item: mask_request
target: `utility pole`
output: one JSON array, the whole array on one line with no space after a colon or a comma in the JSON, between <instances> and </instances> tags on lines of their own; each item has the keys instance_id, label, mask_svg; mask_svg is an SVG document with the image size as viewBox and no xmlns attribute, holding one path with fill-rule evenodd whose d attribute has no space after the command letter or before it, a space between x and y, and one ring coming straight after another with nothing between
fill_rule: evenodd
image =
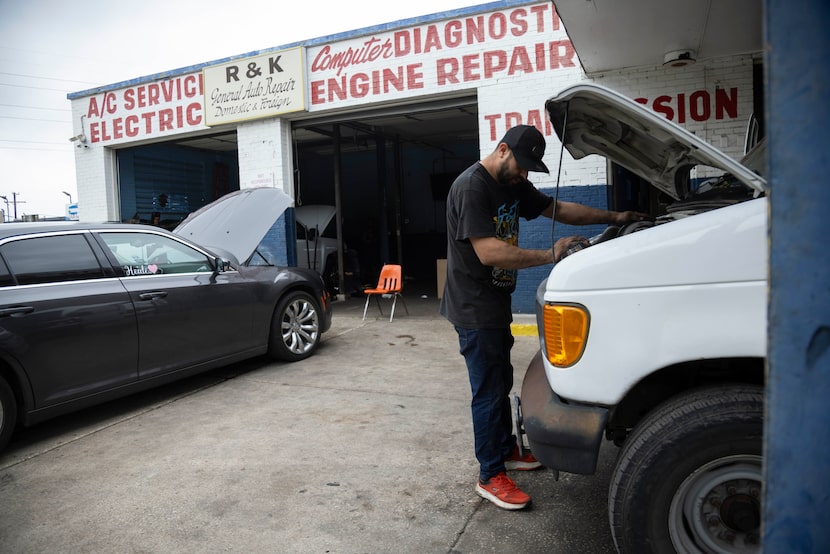
<instances>
[{"instance_id":1,"label":"utility pole","mask_svg":"<svg viewBox=\"0 0 830 554\"><path fill-rule=\"evenodd\" d=\"M17 204L20 203L27 203L24 201L18 201L17 198L20 193L14 192L12 193L13 197L14 219L14 221L17 221L18 217L17 210Z\"/></svg>"}]
</instances>

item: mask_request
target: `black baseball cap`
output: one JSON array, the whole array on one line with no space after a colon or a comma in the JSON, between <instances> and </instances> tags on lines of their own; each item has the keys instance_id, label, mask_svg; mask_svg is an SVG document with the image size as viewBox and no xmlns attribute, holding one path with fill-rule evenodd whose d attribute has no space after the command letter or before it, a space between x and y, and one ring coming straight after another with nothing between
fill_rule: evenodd
<instances>
[{"instance_id":1,"label":"black baseball cap","mask_svg":"<svg viewBox=\"0 0 830 554\"><path fill-rule=\"evenodd\" d=\"M548 167L541 161L545 151L546 143L544 137L536 127L527 125L519 125L509 129L499 143L505 143L511 150L520 168L530 171L549 173Z\"/></svg>"}]
</instances>

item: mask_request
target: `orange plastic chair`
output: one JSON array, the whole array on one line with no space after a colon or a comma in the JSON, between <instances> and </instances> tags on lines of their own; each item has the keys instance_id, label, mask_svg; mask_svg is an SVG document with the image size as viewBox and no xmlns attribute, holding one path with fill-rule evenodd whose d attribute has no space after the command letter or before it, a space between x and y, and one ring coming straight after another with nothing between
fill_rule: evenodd
<instances>
[{"instance_id":1,"label":"orange plastic chair","mask_svg":"<svg viewBox=\"0 0 830 554\"><path fill-rule=\"evenodd\" d=\"M370 299L374 296L378 306L379 312L383 315L379 297L385 295L389 295L393 296L393 301L390 318L390 323L393 319L397 300L400 296L408 316L408 310L405 300L401 294L403 285L402 274L402 270L401 265L385 264L382 268L376 288L368 288L363 291L366 295L366 302L364 308L363 319L365 320Z\"/></svg>"}]
</instances>

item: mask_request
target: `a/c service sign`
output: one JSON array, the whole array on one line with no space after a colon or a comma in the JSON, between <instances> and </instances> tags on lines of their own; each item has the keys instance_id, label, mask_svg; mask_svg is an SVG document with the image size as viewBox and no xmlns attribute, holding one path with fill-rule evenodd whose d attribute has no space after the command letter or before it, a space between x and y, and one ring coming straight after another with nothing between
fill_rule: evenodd
<instances>
[{"instance_id":1,"label":"a/c service sign","mask_svg":"<svg viewBox=\"0 0 830 554\"><path fill-rule=\"evenodd\" d=\"M205 118L206 125L211 126L234 122L275 116L286 113L304 110L304 93L302 48L296 48L249 58L241 59L215 66L208 67L203 70Z\"/></svg>"}]
</instances>

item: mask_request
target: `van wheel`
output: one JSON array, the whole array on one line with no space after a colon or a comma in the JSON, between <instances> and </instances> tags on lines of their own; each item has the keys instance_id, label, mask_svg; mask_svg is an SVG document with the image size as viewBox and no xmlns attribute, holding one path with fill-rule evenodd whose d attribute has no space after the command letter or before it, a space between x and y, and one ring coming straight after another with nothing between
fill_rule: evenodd
<instances>
[{"instance_id":1,"label":"van wheel","mask_svg":"<svg viewBox=\"0 0 830 554\"><path fill-rule=\"evenodd\" d=\"M0 451L4 448L10 439L15 428L17 417L17 404L12 390L4 378L0 375Z\"/></svg>"},{"instance_id":2,"label":"van wheel","mask_svg":"<svg viewBox=\"0 0 830 554\"><path fill-rule=\"evenodd\" d=\"M269 354L273 357L287 361L298 361L308 357L317 349L320 339L320 321L319 316L320 310L310 294L300 291L293 291L286 294L279 302L273 316L271 330L269 346Z\"/></svg>"},{"instance_id":3,"label":"van wheel","mask_svg":"<svg viewBox=\"0 0 830 554\"><path fill-rule=\"evenodd\" d=\"M620 553L688 553L761 552L761 522L763 395L762 387L744 385L699 389L671 400L657 408L640 423L626 440L613 472L609 492L609 518L616 547Z\"/></svg>"}]
</instances>

